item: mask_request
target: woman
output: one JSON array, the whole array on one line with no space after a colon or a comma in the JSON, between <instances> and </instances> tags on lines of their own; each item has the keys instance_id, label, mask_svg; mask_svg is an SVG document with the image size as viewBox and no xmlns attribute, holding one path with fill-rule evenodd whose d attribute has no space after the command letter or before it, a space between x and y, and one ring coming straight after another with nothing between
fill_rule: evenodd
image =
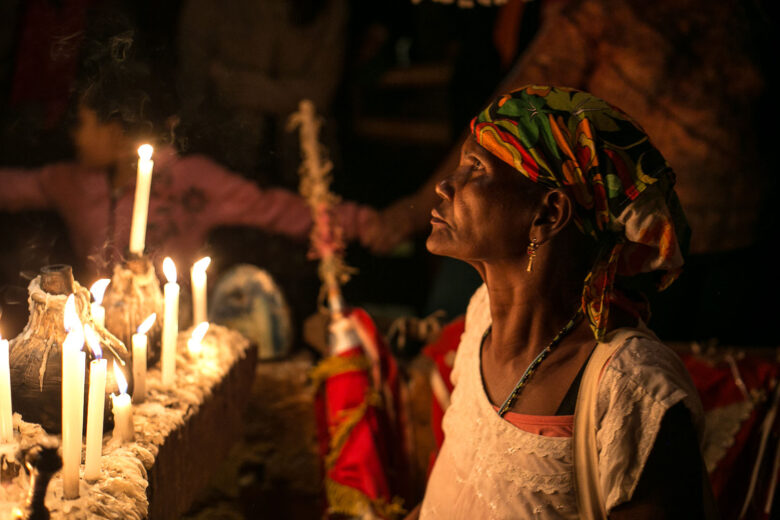
<instances>
[{"instance_id":1,"label":"woman","mask_svg":"<svg viewBox=\"0 0 780 520\"><path fill-rule=\"evenodd\" d=\"M575 402L588 388L579 388L583 372L598 343L610 349L611 357L597 369L591 383L595 397L595 455L593 487L602 493L600 506L610 518L701 518L705 477L696 436L703 422L699 397L680 360L643 325L648 315L639 291L649 281L665 288L680 271L689 231L673 190L674 173L635 122L607 103L581 91L551 87L526 87L499 98L474 119L457 169L436 188L441 203L432 211L432 231L426 245L432 253L462 259L476 268L485 283L471 299L452 377L455 387L443 424L445 440L429 480L423 504L409 518L568 518L587 517L576 496L572 442ZM587 482L576 480L583 490Z\"/></svg>"}]
</instances>

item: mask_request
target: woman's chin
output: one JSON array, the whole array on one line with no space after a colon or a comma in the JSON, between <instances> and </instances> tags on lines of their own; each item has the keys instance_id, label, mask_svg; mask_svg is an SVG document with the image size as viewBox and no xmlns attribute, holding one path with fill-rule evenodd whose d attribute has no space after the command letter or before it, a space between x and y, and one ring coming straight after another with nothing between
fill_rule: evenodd
<instances>
[{"instance_id":1,"label":"woman's chin","mask_svg":"<svg viewBox=\"0 0 780 520\"><path fill-rule=\"evenodd\" d=\"M434 229L426 240L426 247L429 252L435 255L457 257L456 253L456 248L450 237L443 236L444 234L435 229Z\"/></svg>"}]
</instances>

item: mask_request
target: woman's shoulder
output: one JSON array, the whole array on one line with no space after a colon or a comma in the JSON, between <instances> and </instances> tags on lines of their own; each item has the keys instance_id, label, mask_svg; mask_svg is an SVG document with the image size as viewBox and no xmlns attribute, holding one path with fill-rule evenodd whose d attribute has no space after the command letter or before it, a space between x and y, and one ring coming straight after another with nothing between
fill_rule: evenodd
<instances>
[{"instance_id":1,"label":"woman's shoulder","mask_svg":"<svg viewBox=\"0 0 780 520\"><path fill-rule=\"evenodd\" d=\"M698 399L698 395L688 372L679 356L652 333L647 327L640 323L638 327L617 329L606 338L614 351L605 369L603 377L609 380L618 379L626 379L655 400L664 402L674 399L682 394Z\"/></svg>"},{"instance_id":2,"label":"woman's shoulder","mask_svg":"<svg viewBox=\"0 0 780 520\"><path fill-rule=\"evenodd\" d=\"M680 357L670 348L664 344L641 323L638 328L620 329L606 337L614 351L604 367L598 385L597 416L604 420L603 427L620 429L633 421L636 428L644 428L652 439L666 411L678 403L683 403L690 413L692 422L700 436L704 426L704 415L698 391Z\"/></svg>"},{"instance_id":3,"label":"woman's shoulder","mask_svg":"<svg viewBox=\"0 0 780 520\"><path fill-rule=\"evenodd\" d=\"M596 413L598 423L599 467L608 510L631 499L666 413L675 405L682 403L688 411L695 429L700 437L703 427L703 413L698 393L682 361L674 351L664 344L648 329L641 325L636 329L619 329L607 336L606 341L614 351L604 368L598 386Z\"/></svg>"}]
</instances>

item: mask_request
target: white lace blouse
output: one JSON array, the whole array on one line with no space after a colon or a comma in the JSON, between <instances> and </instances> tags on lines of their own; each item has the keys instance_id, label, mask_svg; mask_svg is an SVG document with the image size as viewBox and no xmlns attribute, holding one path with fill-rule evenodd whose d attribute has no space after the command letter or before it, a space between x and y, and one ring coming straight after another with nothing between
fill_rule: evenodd
<instances>
[{"instance_id":1,"label":"white lace blouse","mask_svg":"<svg viewBox=\"0 0 780 520\"><path fill-rule=\"evenodd\" d=\"M578 518L577 505L573 487L572 438L542 436L523 431L497 415L484 390L481 377L479 352L482 337L491 322L487 290L483 284L473 296L467 312L466 325L457 354L452 375L455 386L450 406L443 419L445 440L429 480L420 516L421 520L560 518ZM696 427L701 431L702 411L697 392L678 356L658 341L639 336L627 339L610 361L599 383L597 407L598 427L599 473L608 511L631 498L665 412L682 400L691 412Z\"/></svg>"}]
</instances>

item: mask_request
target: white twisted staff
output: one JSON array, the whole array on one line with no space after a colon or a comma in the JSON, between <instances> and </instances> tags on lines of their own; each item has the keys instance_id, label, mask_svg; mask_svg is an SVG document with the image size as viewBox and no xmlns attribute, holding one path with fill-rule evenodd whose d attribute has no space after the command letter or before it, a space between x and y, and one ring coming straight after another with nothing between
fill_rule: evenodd
<instances>
[{"instance_id":1,"label":"white twisted staff","mask_svg":"<svg viewBox=\"0 0 780 520\"><path fill-rule=\"evenodd\" d=\"M300 177L299 191L311 208L313 225L310 235L311 245L310 255L320 261L318 271L332 312L340 312L342 305L340 286L348 281L353 270L344 263L344 252L345 246L342 229L335 217L335 208L341 199L330 191L332 163L326 157L325 151L318 138L322 121L316 114L315 106L310 100L304 99L299 103L299 111L293 114L288 121L288 131L299 130L301 151L303 160L299 171Z\"/></svg>"}]
</instances>

